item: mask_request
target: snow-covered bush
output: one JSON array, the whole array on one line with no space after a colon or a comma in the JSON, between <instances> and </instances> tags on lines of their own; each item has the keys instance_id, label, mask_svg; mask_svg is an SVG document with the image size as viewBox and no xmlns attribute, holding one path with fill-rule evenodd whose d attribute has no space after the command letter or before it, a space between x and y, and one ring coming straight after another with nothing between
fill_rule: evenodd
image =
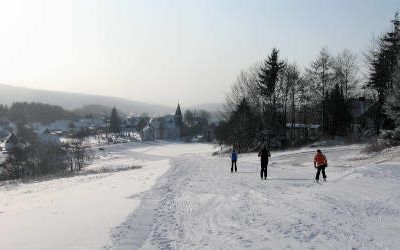
<instances>
[{"instance_id":1,"label":"snow-covered bush","mask_svg":"<svg viewBox=\"0 0 400 250\"><path fill-rule=\"evenodd\" d=\"M62 144L48 143L40 142L32 129L21 127L17 134L19 142L16 147L9 151L7 159L0 166L0 180L21 179L21 178L32 177L63 172L66 172L69 168L71 172L81 170L85 163L89 158L88 150L83 145L81 139L74 140L73 143L61 145Z\"/></svg>"},{"instance_id":2,"label":"snow-covered bush","mask_svg":"<svg viewBox=\"0 0 400 250\"><path fill-rule=\"evenodd\" d=\"M38 142L34 144L19 144L14 148L8 152L8 156L5 162L0 167L0 179L6 180L7 179L18 179L33 176L38 176L58 172L67 168L66 157L66 151L58 145L52 144L45 144Z\"/></svg>"},{"instance_id":3,"label":"snow-covered bush","mask_svg":"<svg viewBox=\"0 0 400 250\"><path fill-rule=\"evenodd\" d=\"M366 153L374 153L379 152L389 147L390 147L385 140L379 140L379 139L374 142L366 145L363 149L362 151Z\"/></svg>"},{"instance_id":4,"label":"snow-covered bush","mask_svg":"<svg viewBox=\"0 0 400 250\"><path fill-rule=\"evenodd\" d=\"M383 131L378 139L372 143L368 144L364 149L363 151L367 153L379 152L387 148L400 145L400 128L396 128L395 130L389 130Z\"/></svg>"},{"instance_id":5,"label":"snow-covered bush","mask_svg":"<svg viewBox=\"0 0 400 250\"><path fill-rule=\"evenodd\" d=\"M392 137L391 139L398 142L399 144L400 142L400 128L396 128L393 132Z\"/></svg>"}]
</instances>

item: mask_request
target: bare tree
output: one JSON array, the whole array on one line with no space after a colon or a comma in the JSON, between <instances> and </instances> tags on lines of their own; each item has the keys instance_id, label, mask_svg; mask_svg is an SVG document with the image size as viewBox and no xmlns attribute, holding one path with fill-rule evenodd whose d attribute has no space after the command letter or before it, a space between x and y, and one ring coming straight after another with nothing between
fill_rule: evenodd
<instances>
[{"instance_id":1,"label":"bare tree","mask_svg":"<svg viewBox=\"0 0 400 250\"><path fill-rule=\"evenodd\" d=\"M227 108L226 106L227 111L232 112L241 102L245 98L248 102L250 106L256 110L260 109L260 97L258 87L257 85L258 81L258 76L259 64L255 64L247 69L240 72L237 78L233 84L229 92L226 97Z\"/></svg>"},{"instance_id":2,"label":"bare tree","mask_svg":"<svg viewBox=\"0 0 400 250\"><path fill-rule=\"evenodd\" d=\"M287 91L286 93L290 95L289 98L290 98L291 106L291 136L292 144L295 140L295 132L294 134L296 115L296 99L299 94L298 92L299 88L300 72L296 64L288 64L285 70L286 87ZM286 116L286 103L285 105L285 118Z\"/></svg>"},{"instance_id":3,"label":"bare tree","mask_svg":"<svg viewBox=\"0 0 400 250\"><path fill-rule=\"evenodd\" d=\"M84 164L85 160L87 160L88 156L88 152L83 144L83 138L74 138L71 143L70 143L66 145L67 157L67 161L69 165L70 169L71 172L76 171L80 171L82 168Z\"/></svg>"},{"instance_id":4,"label":"bare tree","mask_svg":"<svg viewBox=\"0 0 400 250\"><path fill-rule=\"evenodd\" d=\"M357 86L360 82L358 75L357 57L348 49L344 49L344 50L337 54L333 61L333 78L339 85L346 99L347 99L353 95L355 90Z\"/></svg>"},{"instance_id":5,"label":"bare tree","mask_svg":"<svg viewBox=\"0 0 400 250\"><path fill-rule=\"evenodd\" d=\"M307 71L309 78L312 82L310 82L314 85L314 89L317 94L315 102L322 102L321 113L321 120L322 130L325 131L325 124L324 124L326 113L326 96L327 92L333 87L332 81L333 75L333 60L331 55L326 47L323 47L320 51L318 56L311 64Z\"/></svg>"}]
</instances>

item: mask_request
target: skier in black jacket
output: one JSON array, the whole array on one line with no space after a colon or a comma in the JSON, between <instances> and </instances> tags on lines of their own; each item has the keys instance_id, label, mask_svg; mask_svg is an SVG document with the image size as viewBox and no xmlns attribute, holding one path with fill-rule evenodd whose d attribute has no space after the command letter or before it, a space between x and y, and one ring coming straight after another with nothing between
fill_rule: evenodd
<instances>
[{"instance_id":1,"label":"skier in black jacket","mask_svg":"<svg viewBox=\"0 0 400 250\"><path fill-rule=\"evenodd\" d=\"M264 145L260 152L258 153L258 157L261 157L261 179L266 179L267 177L267 169L269 157L271 157L270 151L269 151L265 145Z\"/></svg>"}]
</instances>

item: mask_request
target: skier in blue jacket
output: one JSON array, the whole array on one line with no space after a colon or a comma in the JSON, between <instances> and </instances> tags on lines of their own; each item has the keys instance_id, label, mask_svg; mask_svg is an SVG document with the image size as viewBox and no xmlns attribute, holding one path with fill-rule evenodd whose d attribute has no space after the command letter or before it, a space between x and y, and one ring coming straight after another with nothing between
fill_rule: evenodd
<instances>
[{"instance_id":1,"label":"skier in blue jacket","mask_svg":"<svg viewBox=\"0 0 400 250\"><path fill-rule=\"evenodd\" d=\"M235 172L237 172L237 157L238 159L237 153L234 148L233 150L232 148L231 157L231 172L233 172L233 165L235 165Z\"/></svg>"},{"instance_id":2,"label":"skier in blue jacket","mask_svg":"<svg viewBox=\"0 0 400 250\"><path fill-rule=\"evenodd\" d=\"M235 164L235 172L237 172L237 168L236 164L237 160L237 154L235 149L233 147L231 155L232 164L231 167L231 172L233 172L233 164Z\"/></svg>"}]
</instances>

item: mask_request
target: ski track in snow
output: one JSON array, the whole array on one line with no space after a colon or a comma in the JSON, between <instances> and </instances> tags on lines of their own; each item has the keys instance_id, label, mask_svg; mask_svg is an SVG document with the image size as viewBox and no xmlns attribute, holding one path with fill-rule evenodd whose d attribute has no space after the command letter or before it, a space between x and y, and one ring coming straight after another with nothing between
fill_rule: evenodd
<instances>
[{"instance_id":1,"label":"ski track in snow","mask_svg":"<svg viewBox=\"0 0 400 250\"><path fill-rule=\"evenodd\" d=\"M7 236L0 241L0 249L242 249L246 248L257 249L398 249L400 219L400 147L386 150L381 153L370 155L359 153L360 145L321 148L328 158L329 164L327 169L328 183L313 183L315 172L312 161L316 148L305 148L296 150L273 152L268 171L269 179L260 181L259 159L255 153L239 154L237 173L230 173L229 155L211 156L216 149L215 145L160 142L139 144L113 145L98 153L94 162L79 175L66 178L46 179L24 183L0 183L0 233ZM135 169L131 166L142 166Z\"/></svg>"},{"instance_id":2,"label":"ski track in snow","mask_svg":"<svg viewBox=\"0 0 400 250\"><path fill-rule=\"evenodd\" d=\"M150 150L142 150L141 154L152 154L170 159L171 167L152 189L140 195L142 203L125 222L113 230L114 245L105 248L120 249L235 249L249 248L260 249L279 248L297 249L301 248L322 249L396 249L400 242L398 235L400 208L399 182L400 164L388 165L388 167L371 165L370 157L359 158L365 160L352 160L359 153L360 145L323 149L328 158L329 164L327 170L328 182L319 184L313 182L315 172L312 166L312 161L315 149L301 151L273 153L268 174L270 178L263 182L259 176L259 160L255 154L239 155L238 173L230 173L230 162L227 156L212 156L208 153L186 153L168 156L168 150L159 154ZM197 152L195 146L181 145L181 147L193 147L193 152ZM384 179L385 183L376 180L376 176Z\"/></svg>"}]
</instances>

